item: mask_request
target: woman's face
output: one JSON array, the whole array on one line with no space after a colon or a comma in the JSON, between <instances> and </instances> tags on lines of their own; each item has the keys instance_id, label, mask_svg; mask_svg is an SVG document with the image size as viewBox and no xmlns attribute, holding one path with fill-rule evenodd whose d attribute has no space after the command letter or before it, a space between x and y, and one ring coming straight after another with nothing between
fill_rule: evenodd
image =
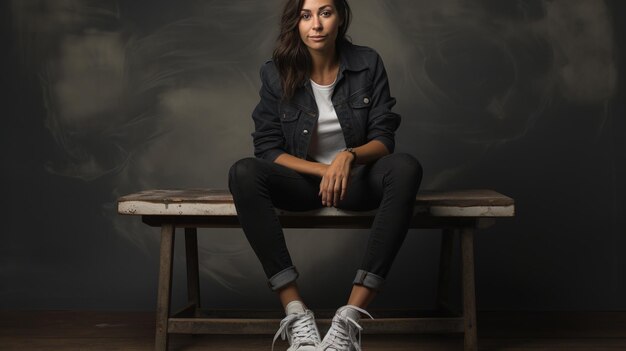
<instances>
[{"instance_id":1,"label":"woman's face","mask_svg":"<svg viewBox=\"0 0 626 351\"><path fill-rule=\"evenodd\" d=\"M304 44L308 47L309 51L316 51L322 53L332 53L334 49L339 27L341 20L334 5L333 0L305 0L300 14L299 29L300 37Z\"/></svg>"}]
</instances>

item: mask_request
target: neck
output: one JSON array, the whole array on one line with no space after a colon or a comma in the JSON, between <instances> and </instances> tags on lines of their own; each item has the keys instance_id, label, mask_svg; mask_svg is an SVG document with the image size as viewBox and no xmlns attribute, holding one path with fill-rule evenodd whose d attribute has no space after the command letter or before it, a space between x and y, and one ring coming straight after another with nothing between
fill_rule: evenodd
<instances>
[{"instance_id":1,"label":"neck","mask_svg":"<svg viewBox=\"0 0 626 351\"><path fill-rule=\"evenodd\" d=\"M312 61L311 74L311 79L320 84L332 83L336 77L339 61L337 56L335 46L327 52L310 51ZM329 79L331 83L328 83Z\"/></svg>"}]
</instances>

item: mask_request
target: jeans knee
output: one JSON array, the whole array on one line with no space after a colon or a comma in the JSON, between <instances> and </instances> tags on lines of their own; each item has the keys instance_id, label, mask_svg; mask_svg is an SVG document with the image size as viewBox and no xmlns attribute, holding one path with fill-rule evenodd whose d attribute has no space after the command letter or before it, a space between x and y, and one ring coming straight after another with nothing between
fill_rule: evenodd
<instances>
[{"instance_id":1,"label":"jeans knee","mask_svg":"<svg viewBox=\"0 0 626 351\"><path fill-rule=\"evenodd\" d=\"M231 192L234 196L238 190L243 188L243 192L251 189L246 189L250 184L254 184L258 173L259 159L249 157L240 160L234 163L229 170L228 185Z\"/></svg>"},{"instance_id":2,"label":"jeans knee","mask_svg":"<svg viewBox=\"0 0 626 351\"><path fill-rule=\"evenodd\" d=\"M392 157L392 166L390 171L393 176L393 178L401 180L408 183L407 185L415 185L419 186L421 182L423 171L422 165L420 163L414 156L406 153L395 153L388 156Z\"/></svg>"}]
</instances>

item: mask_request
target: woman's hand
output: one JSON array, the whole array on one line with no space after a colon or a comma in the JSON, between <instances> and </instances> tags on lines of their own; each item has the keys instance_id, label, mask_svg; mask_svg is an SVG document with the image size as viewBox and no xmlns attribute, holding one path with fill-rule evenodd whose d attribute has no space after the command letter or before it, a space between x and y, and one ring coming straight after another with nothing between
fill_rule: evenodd
<instances>
[{"instance_id":1,"label":"woman's hand","mask_svg":"<svg viewBox=\"0 0 626 351\"><path fill-rule=\"evenodd\" d=\"M331 164L326 168L322 174L322 179L320 183L320 189L319 194L322 198L322 205L328 207L332 206L336 207L338 205L339 201L345 198L351 167L354 159L354 155L347 151L342 151L337 154Z\"/></svg>"},{"instance_id":2,"label":"woman's hand","mask_svg":"<svg viewBox=\"0 0 626 351\"><path fill-rule=\"evenodd\" d=\"M335 157L331 165L305 160L284 152L273 161L279 164L301 173L317 176L321 178L319 196L322 196L322 206L337 206L340 200L344 200L345 196L351 168L355 162L354 155L348 151L341 151ZM373 162L389 153L385 145L381 142L377 140L373 140L368 143L352 149L356 154L356 163L363 164Z\"/></svg>"}]
</instances>

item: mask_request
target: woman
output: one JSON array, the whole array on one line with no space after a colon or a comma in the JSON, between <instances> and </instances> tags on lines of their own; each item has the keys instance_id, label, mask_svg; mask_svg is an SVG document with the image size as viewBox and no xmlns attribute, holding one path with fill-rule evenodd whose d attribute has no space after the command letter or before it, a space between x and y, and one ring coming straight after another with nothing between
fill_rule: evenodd
<instances>
[{"instance_id":1,"label":"woman","mask_svg":"<svg viewBox=\"0 0 626 351\"><path fill-rule=\"evenodd\" d=\"M243 159L234 164L229 173L229 187L233 195L240 223L268 278L270 288L277 292L286 313L274 340L280 335L290 343L289 351L327 350L336 351L360 350L360 312L372 318L365 309L379 290L406 235L422 173L420 164L411 155L394 153L394 133L400 123L400 116L390 111L396 100L390 96L385 69L379 55L372 49L351 44L345 37L350 21L351 12L346 0L288 0L282 15L279 39L271 61L261 67L261 98L252 115L255 125L253 137L256 158ZM312 312L303 304L295 281L299 275L291 260L275 208L297 211L316 209L324 206L353 210L366 210L378 208L363 261L357 272L347 304L338 309L327 334L321 339Z\"/></svg>"}]
</instances>

